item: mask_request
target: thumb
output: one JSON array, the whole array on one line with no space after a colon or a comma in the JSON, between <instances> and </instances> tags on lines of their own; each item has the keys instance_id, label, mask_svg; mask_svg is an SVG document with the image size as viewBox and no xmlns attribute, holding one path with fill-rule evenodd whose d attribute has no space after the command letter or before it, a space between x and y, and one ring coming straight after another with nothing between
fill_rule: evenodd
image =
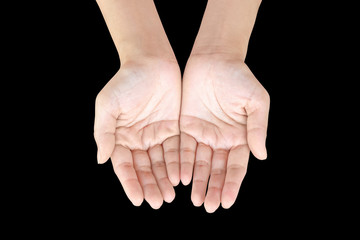
<instances>
[{"instance_id":1,"label":"thumb","mask_svg":"<svg viewBox=\"0 0 360 240\"><path fill-rule=\"evenodd\" d=\"M248 106L246 110L248 115L247 124L247 138L249 147L254 156L260 160L263 160L267 158L266 145L265 147L267 133L268 117L270 101L269 95L265 91L265 94L258 100L252 103L252 105Z\"/></svg>"},{"instance_id":2,"label":"thumb","mask_svg":"<svg viewBox=\"0 0 360 240\"><path fill-rule=\"evenodd\" d=\"M115 138L116 122L116 118L112 114L108 112L102 100L99 94L96 100L95 112L94 135L98 150L97 156L97 160L99 164L105 163L110 157L115 147Z\"/></svg>"},{"instance_id":3,"label":"thumb","mask_svg":"<svg viewBox=\"0 0 360 240\"><path fill-rule=\"evenodd\" d=\"M110 158L115 147L115 136L114 134L106 133L106 132L101 135L97 135L95 131L94 136L95 134L95 139L97 146L98 150L97 155L97 160L99 164L103 164L104 163Z\"/></svg>"}]
</instances>

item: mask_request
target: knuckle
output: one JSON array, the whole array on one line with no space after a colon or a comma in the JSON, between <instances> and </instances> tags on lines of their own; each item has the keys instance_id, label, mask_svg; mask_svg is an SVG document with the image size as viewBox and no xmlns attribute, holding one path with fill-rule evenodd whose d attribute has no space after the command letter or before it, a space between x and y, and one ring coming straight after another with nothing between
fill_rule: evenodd
<instances>
[{"instance_id":1,"label":"knuckle","mask_svg":"<svg viewBox=\"0 0 360 240\"><path fill-rule=\"evenodd\" d=\"M195 162L195 166L199 168L203 167L208 168L210 168L210 163L208 161L204 160L196 160Z\"/></svg>"},{"instance_id":2,"label":"knuckle","mask_svg":"<svg viewBox=\"0 0 360 240\"><path fill-rule=\"evenodd\" d=\"M165 167L165 163L162 161L155 161L157 162L152 162L152 168L164 168Z\"/></svg>"},{"instance_id":3,"label":"knuckle","mask_svg":"<svg viewBox=\"0 0 360 240\"><path fill-rule=\"evenodd\" d=\"M176 154L180 151L178 150L180 149L176 148L171 147L173 148L168 148L165 150L165 154L174 154L175 153Z\"/></svg>"},{"instance_id":4,"label":"knuckle","mask_svg":"<svg viewBox=\"0 0 360 240\"><path fill-rule=\"evenodd\" d=\"M181 147L180 152L183 153L195 154L195 150L188 147Z\"/></svg>"},{"instance_id":5,"label":"knuckle","mask_svg":"<svg viewBox=\"0 0 360 240\"><path fill-rule=\"evenodd\" d=\"M213 168L211 171L211 175L218 175L216 176L224 175L226 173L225 169L219 168Z\"/></svg>"}]
</instances>

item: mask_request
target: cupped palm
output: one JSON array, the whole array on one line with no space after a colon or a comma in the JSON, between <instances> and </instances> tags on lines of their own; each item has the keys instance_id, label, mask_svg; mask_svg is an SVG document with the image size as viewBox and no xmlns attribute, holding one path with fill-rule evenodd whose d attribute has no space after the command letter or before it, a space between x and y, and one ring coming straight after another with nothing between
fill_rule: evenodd
<instances>
[{"instance_id":1,"label":"cupped palm","mask_svg":"<svg viewBox=\"0 0 360 240\"><path fill-rule=\"evenodd\" d=\"M179 159L178 155L179 137L179 126L178 121L179 117L181 93L181 77L177 64L172 62L148 60L141 63L134 63L124 64L97 96L94 133L98 148L98 160L101 164L111 157L114 169L128 197L134 205L140 205L144 198L154 208L159 208L163 201L171 202L175 196L173 185L177 185L179 181Z\"/></svg>"},{"instance_id":2,"label":"cupped palm","mask_svg":"<svg viewBox=\"0 0 360 240\"><path fill-rule=\"evenodd\" d=\"M192 198L194 205L199 206L205 201L205 208L210 212L215 211L221 203L224 208L230 207L235 202L242 180L245 176L250 150L258 159L265 159L267 155L265 145L267 122L269 107L269 95L251 72L243 61L235 59L228 59L214 58L207 56L191 57L188 62L184 75L181 114L180 118L181 144L180 150L181 158L181 180L186 186L193 177Z\"/></svg>"}]
</instances>

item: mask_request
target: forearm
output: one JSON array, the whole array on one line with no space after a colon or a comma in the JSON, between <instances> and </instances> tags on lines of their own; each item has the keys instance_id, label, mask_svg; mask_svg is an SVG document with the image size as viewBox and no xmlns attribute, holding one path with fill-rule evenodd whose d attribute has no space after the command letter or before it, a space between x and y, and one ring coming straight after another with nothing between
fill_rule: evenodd
<instances>
[{"instance_id":1,"label":"forearm","mask_svg":"<svg viewBox=\"0 0 360 240\"><path fill-rule=\"evenodd\" d=\"M229 54L233 56L244 60L246 55L249 40L255 21L257 13L261 0L209 0L206 8L199 32L192 51L192 55L215 54Z\"/></svg>"},{"instance_id":2,"label":"forearm","mask_svg":"<svg viewBox=\"0 0 360 240\"><path fill-rule=\"evenodd\" d=\"M96 0L101 10L117 50L122 63L145 56L173 60L175 57L160 20L153 0Z\"/></svg>"}]
</instances>

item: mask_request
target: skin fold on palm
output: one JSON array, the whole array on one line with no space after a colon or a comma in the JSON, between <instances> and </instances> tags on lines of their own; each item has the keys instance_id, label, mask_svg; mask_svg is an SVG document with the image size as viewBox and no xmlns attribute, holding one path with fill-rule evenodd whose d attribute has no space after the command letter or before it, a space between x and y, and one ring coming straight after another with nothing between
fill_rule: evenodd
<instances>
[{"instance_id":1,"label":"skin fold on palm","mask_svg":"<svg viewBox=\"0 0 360 240\"><path fill-rule=\"evenodd\" d=\"M101 164L111 157L114 169L127 195L132 203L137 206L141 204L144 198L155 209L159 208L164 200L171 203L175 196L173 187L179 183L179 120L181 92L181 76L177 64L172 62L151 59L138 63L132 63L124 64L118 72L108 83L97 96L94 133L98 148L98 160Z\"/></svg>"},{"instance_id":2,"label":"skin fold on palm","mask_svg":"<svg viewBox=\"0 0 360 240\"><path fill-rule=\"evenodd\" d=\"M257 80L243 61L235 59L227 59L205 56L195 56L189 59L184 75L181 114L180 119L181 141L180 151L181 159L181 180L185 186L193 179L192 193L191 197L195 206L199 206L205 203L205 207L208 212L214 212L221 203L224 208L229 208L235 201L242 181L245 175L250 151L259 159L266 159L266 153L265 142L270 98L267 92Z\"/></svg>"}]
</instances>

